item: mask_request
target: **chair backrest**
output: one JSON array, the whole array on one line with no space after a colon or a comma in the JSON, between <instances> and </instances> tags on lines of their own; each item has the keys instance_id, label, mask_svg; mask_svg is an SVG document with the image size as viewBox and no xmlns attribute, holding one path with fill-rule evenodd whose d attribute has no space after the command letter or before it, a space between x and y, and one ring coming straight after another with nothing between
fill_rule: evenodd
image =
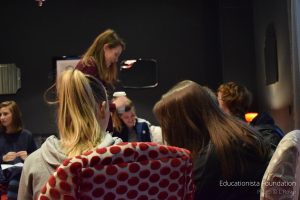
<instances>
[{"instance_id":1,"label":"chair backrest","mask_svg":"<svg viewBox=\"0 0 300 200\"><path fill-rule=\"evenodd\" d=\"M86 200L99 199L109 200L118 199L141 199L145 200L150 199L183 199L188 200L193 198L194 191L195 187L192 180L192 161L189 151L185 149L148 142L133 142L131 143L122 143L108 147L96 149L70 159L65 160L56 170L42 189L39 198L41 200L46 200L53 199L57 200L76 199Z\"/></svg>"},{"instance_id":2,"label":"chair backrest","mask_svg":"<svg viewBox=\"0 0 300 200\"><path fill-rule=\"evenodd\" d=\"M278 145L265 172L261 185L260 200L278 200L282 199L297 200L299 199L300 179L300 130L294 130L285 135Z\"/></svg>"}]
</instances>

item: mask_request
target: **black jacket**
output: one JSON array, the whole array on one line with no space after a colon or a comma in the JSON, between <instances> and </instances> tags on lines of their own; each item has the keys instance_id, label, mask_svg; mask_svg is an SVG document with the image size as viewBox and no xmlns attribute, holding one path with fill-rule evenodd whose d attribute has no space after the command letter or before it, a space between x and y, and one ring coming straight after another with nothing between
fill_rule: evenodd
<instances>
[{"instance_id":1,"label":"black jacket","mask_svg":"<svg viewBox=\"0 0 300 200\"><path fill-rule=\"evenodd\" d=\"M274 152L278 144L285 134L284 133L275 123L273 119L268 113L264 112L263 112L259 114L251 121L250 125L254 127L263 137L271 146L271 147Z\"/></svg>"}]
</instances>

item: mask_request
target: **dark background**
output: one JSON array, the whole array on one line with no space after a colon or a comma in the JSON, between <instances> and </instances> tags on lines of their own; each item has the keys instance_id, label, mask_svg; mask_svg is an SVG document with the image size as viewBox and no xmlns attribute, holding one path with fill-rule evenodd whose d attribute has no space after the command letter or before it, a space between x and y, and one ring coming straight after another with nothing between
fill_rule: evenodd
<instances>
[{"instance_id":1,"label":"dark background","mask_svg":"<svg viewBox=\"0 0 300 200\"><path fill-rule=\"evenodd\" d=\"M44 91L53 83L54 77L53 57L58 56L82 55L97 35L108 28L114 29L125 41L127 45L126 49L121 56L119 60L135 58L152 58L158 61L158 69L159 83L156 88L148 89L125 89L128 96L135 102L138 116L156 124L156 121L152 113L152 108L161 95L180 80L190 79L215 90L223 81L234 81L246 85L256 97L256 74L254 44L253 2L249 0L165 0L156 1L118 0L113 1L93 0L46 0L41 8L34 0L19 1L14 0L0 2L1 11L0 16L0 63L15 63L22 71L21 89L14 95L0 95L0 101L13 99L17 101L22 111L26 128L37 134L50 134L56 132L55 117L55 107L48 105L43 98ZM252 106L254 110L260 109L256 99Z\"/></svg>"}]
</instances>

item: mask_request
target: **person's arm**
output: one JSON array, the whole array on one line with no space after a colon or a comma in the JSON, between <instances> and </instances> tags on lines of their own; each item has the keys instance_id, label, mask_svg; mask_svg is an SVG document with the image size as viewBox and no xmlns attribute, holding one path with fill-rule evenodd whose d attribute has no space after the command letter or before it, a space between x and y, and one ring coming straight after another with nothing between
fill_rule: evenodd
<instances>
[{"instance_id":1,"label":"person's arm","mask_svg":"<svg viewBox=\"0 0 300 200\"><path fill-rule=\"evenodd\" d=\"M152 125L149 127L150 133L151 141L159 144L163 144L162 133L161 127L160 126L156 126Z\"/></svg>"},{"instance_id":2,"label":"person's arm","mask_svg":"<svg viewBox=\"0 0 300 200\"><path fill-rule=\"evenodd\" d=\"M18 200L32 200L33 198L33 174L31 174L30 168L30 164L29 162L25 162L23 167L21 176L19 184L18 195Z\"/></svg>"},{"instance_id":3,"label":"person's arm","mask_svg":"<svg viewBox=\"0 0 300 200\"><path fill-rule=\"evenodd\" d=\"M9 162L14 160L19 156L18 153L14 152L8 152L8 153L2 156L2 159L3 163Z\"/></svg>"},{"instance_id":4,"label":"person's arm","mask_svg":"<svg viewBox=\"0 0 300 200\"><path fill-rule=\"evenodd\" d=\"M31 133L28 139L28 151L27 149L28 153L29 154L30 154L36 150L37 150L37 146L35 142L34 138L32 134Z\"/></svg>"},{"instance_id":5,"label":"person's arm","mask_svg":"<svg viewBox=\"0 0 300 200\"><path fill-rule=\"evenodd\" d=\"M27 130L23 130L23 135L24 141L21 142L24 142L26 141L25 147L23 144L22 146L26 148L22 149L19 149L21 150L17 152L17 156L21 158L23 162L28 156L28 155L35 151L37 148L37 147L32 134L31 132Z\"/></svg>"},{"instance_id":6,"label":"person's arm","mask_svg":"<svg viewBox=\"0 0 300 200\"><path fill-rule=\"evenodd\" d=\"M4 143L5 143L4 139L2 135L4 133L0 133L1 134L0 137L0 146L3 148L0 148L0 162L1 164L4 163L3 157L5 154L4 148L2 147L4 147Z\"/></svg>"},{"instance_id":7,"label":"person's arm","mask_svg":"<svg viewBox=\"0 0 300 200\"><path fill-rule=\"evenodd\" d=\"M19 149L23 151L27 151L27 153L28 155L35 151L36 149L37 151L37 146L34 139L33 135L29 130L25 129L24 128L22 135L23 133L23 137L25 141L23 141L23 142L27 141L26 142L25 146L26 145L24 149Z\"/></svg>"}]
</instances>

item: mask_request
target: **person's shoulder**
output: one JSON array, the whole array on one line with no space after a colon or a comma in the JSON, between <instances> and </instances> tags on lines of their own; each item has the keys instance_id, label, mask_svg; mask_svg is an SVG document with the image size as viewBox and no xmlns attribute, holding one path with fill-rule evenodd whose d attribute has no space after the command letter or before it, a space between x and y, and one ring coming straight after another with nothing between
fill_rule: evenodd
<instances>
[{"instance_id":1,"label":"person's shoulder","mask_svg":"<svg viewBox=\"0 0 300 200\"><path fill-rule=\"evenodd\" d=\"M85 69L84 68L88 67L87 66L83 61L81 58L76 65L75 68L76 69L77 69L81 71Z\"/></svg>"},{"instance_id":2,"label":"person's shoulder","mask_svg":"<svg viewBox=\"0 0 300 200\"><path fill-rule=\"evenodd\" d=\"M48 136L42 145L43 146L45 146L45 148L48 148L50 146L54 148L58 148L60 145L60 141L55 135L51 135L49 136ZM48 147L46 147L47 145Z\"/></svg>"},{"instance_id":3,"label":"person's shoulder","mask_svg":"<svg viewBox=\"0 0 300 200\"><path fill-rule=\"evenodd\" d=\"M119 143L122 142L122 139L118 137L114 137L112 134L107 132L103 138L101 142L97 147L97 148L101 148L111 146Z\"/></svg>"},{"instance_id":4,"label":"person's shoulder","mask_svg":"<svg viewBox=\"0 0 300 200\"><path fill-rule=\"evenodd\" d=\"M149 122L145 120L137 120L135 126L136 129L147 130L145 131L149 132L149 127L151 126L150 122Z\"/></svg>"},{"instance_id":5,"label":"person's shoulder","mask_svg":"<svg viewBox=\"0 0 300 200\"><path fill-rule=\"evenodd\" d=\"M144 123L150 126L152 124L150 122L146 120L141 118L137 118L137 123Z\"/></svg>"},{"instance_id":6,"label":"person's shoulder","mask_svg":"<svg viewBox=\"0 0 300 200\"><path fill-rule=\"evenodd\" d=\"M22 129L21 133L24 134L32 136L33 135L32 132L27 129Z\"/></svg>"},{"instance_id":7,"label":"person's shoulder","mask_svg":"<svg viewBox=\"0 0 300 200\"><path fill-rule=\"evenodd\" d=\"M80 59L75 68L81 71L92 69L98 68L97 67L97 65L95 61L91 58L86 61L88 62L83 62L82 58L81 61Z\"/></svg>"},{"instance_id":8,"label":"person's shoulder","mask_svg":"<svg viewBox=\"0 0 300 200\"><path fill-rule=\"evenodd\" d=\"M39 148L30 154L28 156L25 160L24 163L24 165L28 166L32 166L32 162L33 163L38 161L36 160L41 158L41 149Z\"/></svg>"},{"instance_id":9,"label":"person's shoulder","mask_svg":"<svg viewBox=\"0 0 300 200\"><path fill-rule=\"evenodd\" d=\"M85 74L93 76L99 80L104 84L102 80L99 77L98 73L98 69L96 65L96 64L87 65L83 64L85 63L79 62L76 67L76 69L80 71Z\"/></svg>"}]
</instances>

